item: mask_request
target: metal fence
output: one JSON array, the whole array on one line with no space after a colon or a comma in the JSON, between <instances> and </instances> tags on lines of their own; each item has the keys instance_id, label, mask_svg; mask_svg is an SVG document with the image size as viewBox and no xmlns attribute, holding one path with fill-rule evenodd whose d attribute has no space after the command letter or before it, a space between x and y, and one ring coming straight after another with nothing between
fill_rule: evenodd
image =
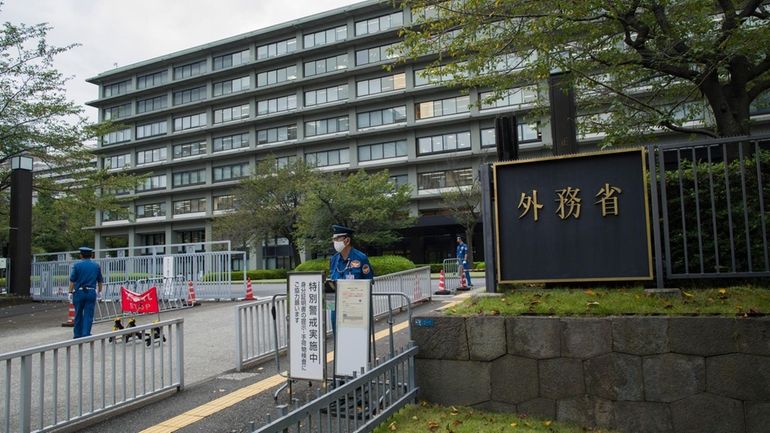
<instances>
[{"instance_id":1,"label":"metal fence","mask_svg":"<svg viewBox=\"0 0 770 433\"><path fill-rule=\"evenodd\" d=\"M105 284L133 280L164 278L164 257L171 257L174 278L193 281L197 299L232 299L242 297L245 293L245 278L239 281L231 281L232 259L243 256L244 252L222 251L177 254L165 256L159 255L92 259L100 264ZM66 300L70 272L76 260L67 259L62 261L50 261L46 262L36 261L32 263L31 294L34 300Z\"/></svg>"},{"instance_id":2,"label":"metal fence","mask_svg":"<svg viewBox=\"0 0 770 433\"><path fill-rule=\"evenodd\" d=\"M349 432L366 433L372 431L383 421L407 404L415 401L418 389L415 384L415 375L414 358L418 348L411 343L409 348L394 357L374 366L368 371L339 387L288 413L279 413L278 419L255 431L256 433L323 432L345 433Z\"/></svg>"},{"instance_id":3,"label":"metal fence","mask_svg":"<svg viewBox=\"0 0 770 433\"><path fill-rule=\"evenodd\" d=\"M443 265L445 281L445 289L454 292L460 287L459 266L458 260L455 258L451 258L443 260Z\"/></svg>"},{"instance_id":4,"label":"metal fence","mask_svg":"<svg viewBox=\"0 0 770 433\"><path fill-rule=\"evenodd\" d=\"M184 369L183 318L135 327L130 329L51 344L0 355L2 375L0 381L2 416L0 425L4 432L44 432L75 424L103 415L105 411L144 400L165 393L180 391L184 385Z\"/></svg>"},{"instance_id":5,"label":"metal fence","mask_svg":"<svg viewBox=\"0 0 770 433\"><path fill-rule=\"evenodd\" d=\"M768 230L770 190L770 136L758 136L689 143L648 146L648 163L651 188L655 262L658 287L664 287L663 279L770 277L770 261L768 251Z\"/></svg>"},{"instance_id":6,"label":"metal fence","mask_svg":"<svg viewBox=\"0 0 770 433\"><path fill-rule=\"evenodd\" d=\"M273 320L277 317L283 318L287 315L285 296L275 298L275 317L272 312L273 299L268 298L236 306L236 370L241 371L245 366L259 362L274 355L276 350L285 350L288 344L288 336L285 320ZM373 293L399 293L405 295L412 304L430 299L431 291L430 266L380 276L374 278ZM392 309L401 309L406 307L407 301L401 298L393 302L390 297L380 296L374 296L372 302L375 318L388 313ZM274 334L274 327L277 327L277 342Z\"/></svg>"},{"instance_id":7,"label":"metal fence","mask_svg":"<svg viewBox=\"0 0 770 433\"><path fill-rule=\"evenodd\" d=\"M159 313L193 306L187 303L188 291L188 282L181 278L158 278L133 281L112 282L104 284L101 298L96 304L94 315L94 322L100 322L112 320L119 318L138 315L134 312L126 312L122 311L121 292L122 288L138 293L142 293L155 286L157 292Z\"/></svg>"}]
</instances>

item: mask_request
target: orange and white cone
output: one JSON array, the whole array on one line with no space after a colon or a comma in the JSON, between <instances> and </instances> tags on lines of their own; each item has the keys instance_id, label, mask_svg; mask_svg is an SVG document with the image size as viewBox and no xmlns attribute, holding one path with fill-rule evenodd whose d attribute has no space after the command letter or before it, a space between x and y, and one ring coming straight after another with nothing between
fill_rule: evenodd
<instances>
[{"instance_id":1,"label":"orange and white cone","mask_svg":"<svg viewBox=\"0 0 770 433\"><path fill-rule=\"evenodd\" d=\"M439 285L439 289L433 294L440 295L447 295L452 293L450 291L446 289L445 278L445 274L443 268L440 273Z\"/></svg>"},{"instance_id":2,"label":"orange and white cone","mask_svg":"<svg viewBox=\"0 0 770 433\"><path fill-rule=\"evenodd\" d=\"M188 297L187 301L188 305L194 306L197 305L201 305L197 302L196 297L195 291L194 289L192 280L188 280Z\"/></svg>"},{"instance_id":3,"label":"orange and white cone","mask_svg":"<svg viewBox=\"0 0 770 433\"><path fill-rule=\"evenodd\" d=\"M465 291L466 290L470 290L470 287L467 286L467 282L464 269L461 265L459 269L460 279L460 286L457 290Z\"/></svg>"},{"instance_id":4,"label":"orange and white cone","mask_svg":"<svg viewBox=\"0 0 770 433\"><path fill-rule=\"evenodd\" d=\"M253 295L252 283L250 278L247 279L247 284L246 295L244 299L245 300L255 300L254 293Z\"/></svg>"},{"instance_id":5,"label":"orange and white cone","mask_svg":"<svg viewBox=\"0 0 770 433\"><path fill-rule=\"evenodd\" d=\"M68 313L67 321L61 324L62 327L74 327L75 310L73 302L69 302Z\"/></svg>"}]
</instances>

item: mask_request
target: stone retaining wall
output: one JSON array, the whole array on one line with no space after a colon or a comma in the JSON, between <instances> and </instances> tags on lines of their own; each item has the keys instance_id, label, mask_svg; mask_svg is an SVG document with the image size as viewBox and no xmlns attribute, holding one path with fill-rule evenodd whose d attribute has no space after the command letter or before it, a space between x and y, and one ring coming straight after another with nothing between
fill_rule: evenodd
<instances>
[{"instance_id":1,"label":"stone retaining wall","mask_svg":"<svg viewBox=\"0 0 770 433\"><path fill-rule=\"evenodd\" d=\"M601 426L634 433L770 433L770 318L674 317L618 317L596 318L520 317L446 317L436 315L413 318L413 337L419 347L416 363L416 377L421 399L443 404L465 405L491 410L516 412L589 426Z\"/></svg>"}]
</instances>

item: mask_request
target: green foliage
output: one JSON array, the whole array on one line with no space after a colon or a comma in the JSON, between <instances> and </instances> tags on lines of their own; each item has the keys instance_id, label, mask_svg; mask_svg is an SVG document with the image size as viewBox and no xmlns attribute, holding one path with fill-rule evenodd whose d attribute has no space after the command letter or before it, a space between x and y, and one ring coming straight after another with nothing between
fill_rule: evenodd
<instances>
[{"instance_id":1,"label":"green foliage","mask_svg":"<svg viewBox=\"0 0 770 433\"><path fill-rule=\"evenodd\" d=\"M247 270L247 276L253 281L259 280L282 279L287 279L287 269L260 269L258 270ZM242 281L244 278L243 271L234 271L231 273L233 281Z\"/></svg>"},{"instance_id":2,"label":"green foliage","mask_svg":"<svg viewBox=\"0 0 770 433\"><path fill-rule=\"evenodd\" d=\"M416 268L415 264L408 259L398 256L374 256L369 258L370 263L374 271L375 276L379 276ZM329 276L329 258L320 258L306 261L295 268L296 272L317 272L322 271Z\"/></svg>"},{"instance_id":3,"label":"green foliage","mask_svg":"<svg viewBox=\"0 0 770 433\"><path fill-rule=\"evenodd\" d=\"M701 273L700 263L702 258L705 272L746 272L765 268L765 258L763 244L763 218L767 229L770 225L770 151L760 150L759 154L752 155L747 151L742 164L740 158L729 159L727 165L723 162L708 162L707 157L699 160L683 159L678 170L669 170L665 172L672 267L675 273L690 272ZM764 217L761 211L759 190L758 169L762 180L761 190L764 203ZM732 264L731 244L736 253L734 269ZM714 151L711 159L722 158L721 152ZM746 185L745 196L741 187L743 179ZM712 188L714 196L713 207L711 199ZM733 227L730 233L730 221Z\"/></svg>"},{"instance_id":4,"label":"green foliage","mask_svg":"<svg viewBox=\"0 0 770 433\"><path fill-rule=\"evenodd\" d=\"M416 264L415 266L417 267L430 266L430 272L433 273L440 273L443 267L443 263L432 263L428 264Z\"/></svg>"},{"instance_id":5,"label":"green foliage","mask_svg":"<svg viewBox=\"0 0 770 433\"><path fill-rule=\"evenodd\" d=\"M590 289L559 289L519 288L504 292L502 296L490 297L474 297L448 312L452 315L502 315L507 316L526 315L591 316L633 315L717 315L736 316L766 314L770 313L770 289L763 287L732 287L713 289L692 289L683 291L681 297L656 296L645 293L642 288Z\"/></svg>"},{"instance_id":6,"label":"green foliage","mask_svg":"<svg viewBox=\"0 0 770 433\"><path fill-rule=\"evenodd\" d=\"M482 103L498 99L510 89L531 86L540 106L531 113L531 122L545 115L548 90L542 85L552 71L570 71L567 79L573 82L578 105L586 115L577 118L581 132L605 132L604 145L624 144L641 139L663 128L679 132L715 136L743 135L749 132L749 107L770 87L770 66L766 53L770 37L770 17L763 2L716 2L704 0L657 2L590 0L567 2L556 0L526 1L472 0L452 2L436 2L432 0L404 0L399 3L411 9L415 26L403 29L405 61L429 56L428 77L465 90L479 88L495 91ZM691 119L705 126L689 127Z\"/></svg>"},{"instance_id":7,"label":"green foliage","mask_svg":"<svg viewBox=\"0 0 770 433\"><path fill-rule=\"evenodd\" d=\"M308 186L308 193L300 208L300 217L298 223L298 232L305 246L312 251L326 251L331 243L331 225L336 224L344 225L355 230L354 245L360 246L365 250L367 246L386 246L399 239L396 230L412 224L413 218L408 215L406 208L410 200L411 185L396 186L390 179L387 171L370 174L362 170L352 174L327 173L315 179L315 183Z\"/></svg>"},{"instance_id":8,"label":"green foliage","mask_svg":"<svg viewBox=\"0 0 770 433\"><path fill-rule=\"evenodd\" d=\"M479 271L487 269L486 268L486 262L474 262L473 265L473 269L475 270L479 270Z\"/></svg>"}]
</instances>

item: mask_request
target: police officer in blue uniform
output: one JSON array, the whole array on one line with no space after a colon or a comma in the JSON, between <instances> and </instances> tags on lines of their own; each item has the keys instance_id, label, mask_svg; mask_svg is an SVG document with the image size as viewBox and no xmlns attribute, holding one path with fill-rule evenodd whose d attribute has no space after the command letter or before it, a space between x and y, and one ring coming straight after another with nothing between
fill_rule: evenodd
<instances>
[{"instance_id":1,"label":"police officer in blue uniform","mask_svg":"<svg viewBox=\"0 0 770 433\"><path fill-rule=\"evenodd\" d=\"M91 335L91 331L95 306L97 298L97 292L101 293L103 280L100 265L91 260L93 253L93 249L86 247L79 248L81 260L73 265L70 275L69 294L70 300L73 304L75 309L74 328L74 338L86 337Z\"/></svg>"},{"instance_id":2,"label":"police officer in blue uniform","mask_svg":"<svg viewBox=\"0 0 770 433\"><path fill-rule=\"evenodd\" d=\"M374 279L374 273L366 254L352 247L352 237L354 230L340 225L332 225L333 235L332 239L336 253L330 258L330 274L329 279L333 282L326 287L331 290L335 290L336 286L333 281L344 279ZM336 307L331 312L332 329L335 330L336 324Z\"/></svg>"},{"instance_id":3,"label":"police officer in blue uniform","mask_svg":"<svg viewBox=\"0 0 770 433\"><path fill-rule=\"evenodd\" d=\"M462 236L457 236L457 241L456 256L458 263L458 269L464 269L467 285L468 287L472 287L472 284L469 270L470 266L468 262L468 246L463 241Z\"/></svg>"}]
</instances>

